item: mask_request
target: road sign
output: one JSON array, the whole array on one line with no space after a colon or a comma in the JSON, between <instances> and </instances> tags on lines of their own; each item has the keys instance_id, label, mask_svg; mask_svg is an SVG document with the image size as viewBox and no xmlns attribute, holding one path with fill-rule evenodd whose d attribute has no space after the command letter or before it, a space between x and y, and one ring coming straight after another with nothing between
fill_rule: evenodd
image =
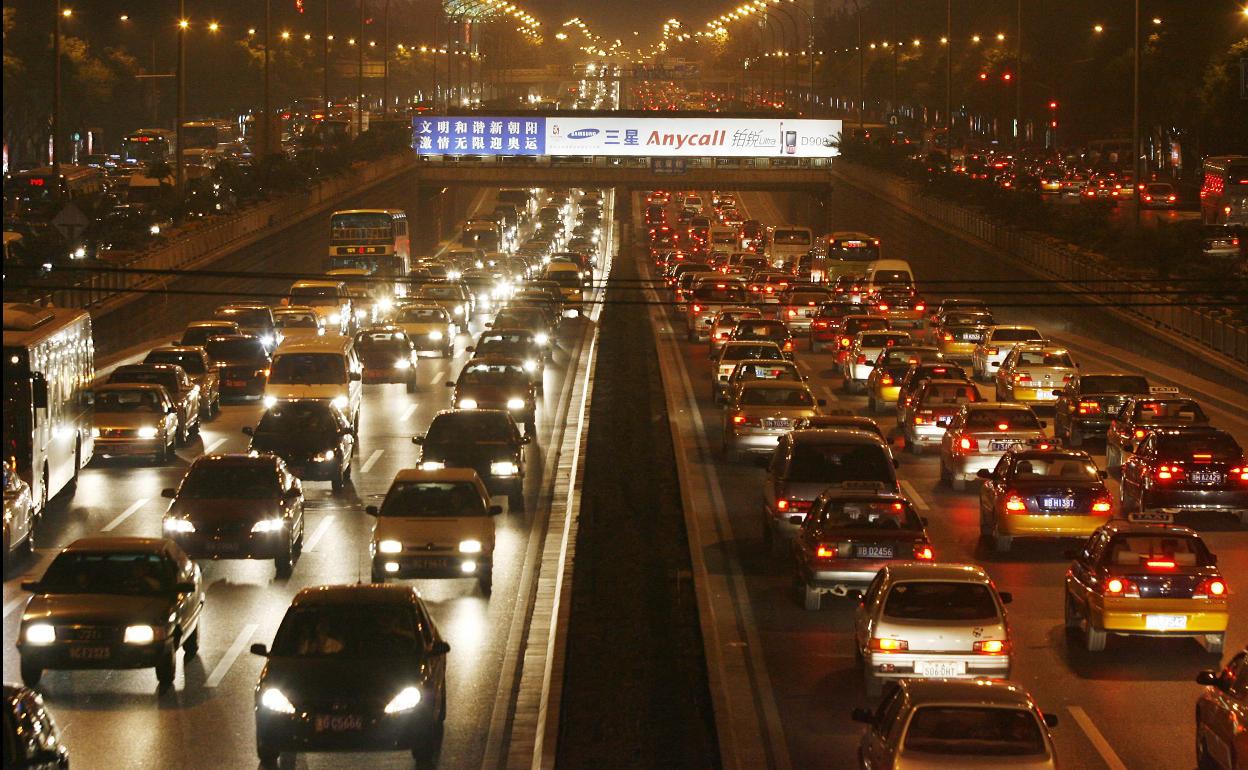
<instances>
[{"instance_id":1,"label":"road sign","mask_svg":"<svg viewBox=\"0 0 1248 770\"><path fill-rule=\"evenodd\" d=\"M52 220L52 224L67 241L73 242L77 240L90 221L85 215L74 203L69 203L62 208Z\"/></svg>"},{"instance_id":2,"label":"road sign","mask_svg":"<svg viewBox=\"0 0 1248 770\"><path fill-rule=\"evenodd\" d=\"M686 173L687 167L686 158L656 157L651 157L651 169L652 173L674 175Z\"/></svg>"}]
</instances>

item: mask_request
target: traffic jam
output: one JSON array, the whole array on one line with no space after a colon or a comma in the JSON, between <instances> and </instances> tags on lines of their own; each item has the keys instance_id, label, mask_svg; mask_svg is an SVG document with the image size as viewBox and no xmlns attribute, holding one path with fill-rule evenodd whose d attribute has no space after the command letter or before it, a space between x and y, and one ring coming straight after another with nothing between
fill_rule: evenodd
<instances>
[{"instance_id":1,"label":"traffic jam","mask_svg":"<svg viewBox=\"0 0 1248 770\"><path fill-rule=\"evenodd\" d=\"M1135 371L1093 368L1038 326L1000 321L991 303L972 294L944 296L927 290L880 236L849 230L818 236L809 228L750 218L744 192L651 190L640 197L639 222L652 284L665 307L655 333L669 327L677 339L702 425L730 509L741 560L778 579L758 585L791 584L789 603L829 619L794 647L824 666L830 631L852 637L853 675L837 674L838 689L857 678L866 708L844 709L843 716L866 724L855 750L861 767L906 767L904 757L940 757L929 766L1057 766L1056 712L1011 678L1037 644L1021 644L1009 618L1035 589L1001 581L1012 562L1046 570L1062 608L1062 634L1045 641L1106 661L1125 647L1145 656L1158 638L1187 638L1206 653L1209 670L1191 669L1186 681L1215 686L1172 706L1188 714L1196 700L1195 749L1200 767L1239 767L1248 753L1242 726L1248 650L1226 647L1239 575L1224 571L1204 532L1234 530L1248 524L1248 457L1238 439L1194 396ZM972 560L948 558L931 531L970 526ZM923 469L933 469L938 507L918 492ZM772 635L791 633L797 621L778 622ZM753 611L773 615L771 592ZM969 508L958 523L934 518ZM839 696L852 706L856 686Z\"/></svg>"}]
</instances>

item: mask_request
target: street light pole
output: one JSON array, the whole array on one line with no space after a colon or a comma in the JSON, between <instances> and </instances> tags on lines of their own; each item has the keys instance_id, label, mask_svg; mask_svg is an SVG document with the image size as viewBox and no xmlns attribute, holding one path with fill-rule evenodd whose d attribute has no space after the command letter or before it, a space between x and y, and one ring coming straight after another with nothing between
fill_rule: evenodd
<instances>
[{"instance_id":1,"label":"street light pole","mask_svg":"<svg viewBox=\"0 0 1248 770\"><path fill-rule=\"evenodd\" d=\"M261 127L261 134L262 144L260 158L267 157L271 147L271 132L270 117L271 113L270 94L270 59L271 37L271 0L265 0L264 43L263 68L263 89Z\"/></svg>"},{"instance_id":2,"label":"street light pole","mask_svg":"<svg viewBox=\"0 0 1248 770\"><path fill-rule=\"evenodd\" d=\"M859 73L859 93L858 114L860 130L865 130L865 64L864 59L865 53L863 45L862 14L859 0L854 0L855 9L857 20L857 38Z\"/></svg>"},{"instance_id":3,"label":"street light pole","mask_svg":"<svg viewBox=\"0 0 1248 770\"><path fill-rule=\"evenodd\" d=\"M952 0L946 0L946 96L945 100L946 130L946 161L949 167L952 168L952 130L953 126L952 107L952 49L953 45L952 28Z\"/></svg>"},{"instance_id":4,"label":"street light pole","mask_svg":"<svg viewBox=\"0 0 1248 770\"><path fill-rule=\"evenodd\" d=\"M1132 130L1133 174L1133 183L1136 187L1133 193L1135 225L1138 229L1140 222L1140 212L1139 187L1142 181L1141 154L1140 101L1140 70L1141 62L1140 39L1140 0L1135 0L1134 5L1133 49L1133 107Z\"/></svg>"},{"instance_id":5,"label":"street light pole","mask_svg":"<svg viewBox=\"0 0 1248 770\"><path fill-rule=\"evenodd\" d=\"M356 96L357 114L357 136L363 133L364 93L363 85L364 55L365 42L364 38L365 16L365 9L364 0L359 0L359 19L358 23L359 29L357 40L357 92Z\"/></svg>"},{"instance_id":6,"label":"street light pole","mask_svg":"<svg viewBox=\"0 0 1248 770\"><path fill-rule=\"evenodd\" d=\"M1015 123L1014 130L1015 140L1014 144L1016 152L1021 146L1023 129L1021 119L1021 95L1022 45L1022 0L1017 0L1016 21L1016 64L1014 81L1015 93Z\"/></svg>"},{"instance_id":7,"label":"street light pole","mask_svg":"<svg viewBox=\"0 0 1248 770\"><path fill-rule=\"evenodd\" d=\"M324 0L323 29L322 74L322 106L323 114L328 117L330 104L329 89L330 11L330 0Z\"/></svg>"},{"instance_id":8,"label":"street light pole","mask_svg":"<svg viewBox=\"0 0 1248 770\"><path fill-rule=\"evenodd\" d=\"M59 171L61 155L60 127L61 115L61 21L63 14L61 0L56 0L55 5L54 30L53 39L54 44L53 51L54 65L53 104L51 128L52 142L52 164L54 169Z\"/></svg>"},{"instance_id":9,"label":"street light pole","mask_svg":"<svg viewBox=\"0 0 1248 770\"><path fill-rule=\"evenodd\" d=\"M180 197L184 189L184 149L183 145L184 137L183 124L185 120L185 40L188 22L185 16L185 0L179 0L179 16L177 24L176 107L175 142L176 149L175 160L175 190Z\"/></svg>"},{"instance_id":10,"label":"street light pole","mask_svg":"<svg viewBox=\"0 0 1248 770\"><path fill-rule=\"evenodd\" d=\"M388 24L389 20L389 16L390 0L385 0L383 14L383 46L384 50L383 57L383 119L388 118L389 96L389 69L390 49L389 28Z\"/></svg>"}]
</instances>

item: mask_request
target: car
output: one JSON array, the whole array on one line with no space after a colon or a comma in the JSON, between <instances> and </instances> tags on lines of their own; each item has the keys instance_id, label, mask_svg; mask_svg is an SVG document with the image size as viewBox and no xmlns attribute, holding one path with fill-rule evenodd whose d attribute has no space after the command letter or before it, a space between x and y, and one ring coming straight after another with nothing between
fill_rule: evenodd
<instances>
[{"instance_id":1,"label":"car","mask_svg":"<svg viewBox=\"0 0 1248 770\"><path fill-rule=\"evenodd\" d=\"M259 643L251 645L251 652L266 659L255 689L256 752L263 766L274 767L283 753L301 751L409 751L423 766L434 764L441 746L446 710L446 658L451 648L442 638L427 608L413 587L356 584L308 587L298 592L282 619L271 648Z\"/></svg>"},{"instance_id":2,"label":"car","mask_svg":"<svg viewBox=\"0 0 1248 770\"><path fill-rule=\"evenodd\" d=\"M897 492L896 463L886 444L876 433L847 428L793 430L779 436L762 486L763 542L774 553L782 552L796 535L803 519L821 493L830 488L860 488L865 485Z\"/></svg>"},{"instance_id":3,"label":"car","mask_svg":"<svg viewBox=\"0 0 1248 770\"><path fill-rule=\"evenodd\" d=\"M693 289L687 299L686 328L688 341L698 341L708 338L710 334L710 326L717 314L726 307L744 305L747 299L744 284L738 281L724 279L704 282Z\"/></svg>"},{"instance_id":4,"label":"car","mask_svg":"<svg viewBox=\"0 0 1248 770\"><path fill-rule=\"evenodd\" d=\"M267 350L271 352L281 340L281 336L277 328L272 310L267 304L244 302L222 305L214 311L214 318L233 321L239 325L241 332L258 336Z\"/></svg>"},{"instance_id":5,"label":"car","mask_svg":"<svg viewBox=\"0 0 1248 770\"><path fill-rule=\"evenodd\" d=\"M941 363L945 358L938 348L926 345L906 344L896 344L882 348L877 355L865 384L865 389L868 395L867 407L869 412L876 413L883 412L897 405L902 379L912 365L927 362Z\"/></svg>"},{"instance_id":6,"label":"car","mask_svg":"<svg viewBox=\"0 0 1248 770\"><path fill-rule=\"evenodd\" d=\"M1178 205L1178 193L1172 184L1161 182L1151 182L1140 185L1140 208L1173 209Z\"/></svg>"},{"instance_id":7,"label":"car","mask_svg":"<svg viewBox=\"0 0 1248 770\"><path fill-rule=\"evenodd\" d=\"M6 683L3 687L4 718L3 765L11 770L69 770L69 753L52 714L48 711L40 694L34 689Z\"/></svg>"},{"instance_id":8,"label":"car","mask_svg":"<svg viewBox=\"0 0 1248 770\"><path fill-rule=\"evenodd\" d=\"M886 681L909 678L973 679L978 678L1009 679L1013 660L1013 637L1004 606L1013 601L1010 592L999 592L984 568L978 565L919 561L882 566L863 594L854 614L855 645L868 697L878 697Z\"/></svg>"},{"instance_id":9,"label":"car","mask_svg":"<svg viewBox=\"0 0 1248 770\"><path fill-rule=\"evenodd\" d=\"M188 323L179 339L171 340L171 345L178 346L203 346L208 338L213 336L231 334L240 334L241 330L238 324L232 321L222 320L205 320Z\"/></svg>"},{"instance_id":10,"label":"car","mask_svg":"<svg viewBox=\"0 0 1248 770\"><path fill-rule=\"evenodd\" d=\"M784 322L778 320L761 318L759 319L743 319L735 326L728 339L731 342L743 341L748 342L756 342L769 341L775 343L780 349L785 358L793 361L795 344L793 334Z\"/></svg>"},{"instance_id":11,"label":"car","mask_svg":"<svg viewBox=\"0 0 1248 770\"><path fill-rule=\"evenodd\" d=\"M380 506L366 506L366 513L376 519L370 541L373 582L384 582L391 578L439 578L474 577L486 597L491 593L495 532L494 516L503 512L501 506L491 505L489 491L473 468L445 468L437 470L403 469L396 475Z\"/></svg>"},{"instance_id":12,"label":"car","mask_svg":"<svg viewBox=\"0 0 1248 770\"><path fill-rule=\"evenodd\" d=\"M343 412L350 422L353 430L358 433L363 401L363 365L356 351L351 337L334 335L330 336L283 341L274 353L264 390L263 405L267 408L283 400L324 399Z\"/></svg>"},{"instance_id":13,"label":"car","mask_svg":"<svg viewBox=\"0 0 1248 770\"><path fill-rule=\"evenodd\" d=\"M905 328L917 330L922 328L926 322L927 310L926 302L907 289L885 289L871 296L866 306L870 313L887 318L892 329L901 329Z\"/></svg>"},{"instance_id":14,"label":"car","mask_svg":"<svg viewBox=\"0 0 1248 770\"><path fill-rule=\"evenodd\" d=\"M948 314L930 329L929 336L940 350L947 360L968 364L972 363L975 349L982 340L987 330L996 321L989 315L957 312Z\"/></svg>"},{"instance_id":15,"label":"car","mask_svg":"<svg viewBox=\"0 0 1248 770\"><path fill-rule=\"evenodd\" d=\"M858 273L845 273L838 276L833 283L832 290L834 296L845 299L855 305L862 304L865 284L865 276Z\"/></svg>"},{"instance_id":16,"label":"car","mask_svg":"<svg viewBox=\"0 0 1248 770\"><path fill-rule=\"evenodd\" d=\"M713 359L730 337L738 322L749 319L762 319L762 314L758 310L747 306L730 306L721 309L714 317L710 325L709 334L709 357Z\"/></svg>"},{"instance_id":17,"label":"car","mask_svg":"<svg viewBox=\"0 0 1248 770\"><path fill-rule=\"evenodd\" d=\"M518 512L524 509L524 481L526 473L525 446L532 442L532 436L521 433L511 413L503 409L454 409L440 411L431 422L427 433L413 437L413 443L422 446L419 467L423 470L434 471L448 468L472 468L491 494L507 494L509 511Z\"/></svg>"},{"instance_id":18,"label":"car","mask_svg":"<svg viewBox=\"0 0 1248 770\"><path fill-rule=\"evenodd\" d=\"M1235 258L1241 256L1241 245L1245 236L1241 234L1243 230L1242 226L1238 228L1227 224L1209 224L1201 227L1201 242L1202 254L1207 257L1224 258Z\"/></svg>"},{"instance_id":19,"label":"car","mask_svg":"<svg viewBox=\"0 0 1248 770\"><path fill-rule=\"evenodd\" d=\"M355 350L363 366L363 383L403 383L408 394L416 392L418 384L418 354L414 343L404 330L394 325L371 325L356 333L354 341Z\"/></svg>"},{"instance_id":20,"label":"car","mask_svg":"<svg viewBox=\"0 0 1248 770\"><path fill-rule=\"evenodd\" d=\"M836 327L835 332L835 343L836 361L844 373L843 366L848 358L850 349L860 332L885 332L890 330L889 322L886 318L862 314L855 314L842 317Z\"/></svg>"},{"instance_id":21,"label":"car","mask_svg":"<svg viewBox=\"0 0 1248 770\"><path fill-rule=\"evenodd\" d=\"M923 379L904 409L899 411L902 435L907 449L914 455L922 454L927 448L940 445L948 428L963 405L982 401L976 386L968 380L950 379Z\"/></svg>"},{"instance_id":22,"label":"car","mask_svg":"<svg viewBox=\"0 0 1248 770\"><path fill-rule=\"evenodd\" d=\"M525 307L510 304L498 312L492 322L487 324L487 328L517 328L526 329L532 332L534 341L542 348L546 359L551 361L557 344L554 326L543 309L532 307Z\"/></svg>"},{"instance_id":23,"label":"car","mask_svg":"<svg viewBox=\"0 0 1248 770\"><path fill-rule=\"evenodd\" d=\"M1209 426L1152 430L1136 447L1135 452L1121 465L1120 502L1122 510L1127 513L1153 511L1199 513L1229 513L1248 525L1248 457L1229 432Z\"/></svg>"},{"instance_id":24,"label":"car","mask_svg":"<svg viewBox=\"0 0 1248 770\"><path fill-rule=\"evenodd\" d=\"M1210 420L1196 400L1179 396L1177 389L1171 389L1173 393L1127 398L1110 421L1106 433L1106 458L1107 470L1113 475L1118 475L1123 464L1150 433L1158 429L1206 426L1210 424Z\"/></svg>"},{"instance_id":25,"label":"car","mask_svg":"<svg viewBox=\"0 0 1248 770\"><path fill-rule=\"evenodd\" d=\"M176 671L176 653L180 648L188 659L198 654L205 591L200 568L169 538L154 538L96 536L79 539L58 551L39 580L21 583L22 590L32 593L22 614L17 644L23 684L35 688L46 670L155 668L157 679L162 688L172 685Z\"/></svg>"},{"instance_id":26,"label":"car","mask_svg":"<svg viewBox=\"0 0 1248 770\"><path fill-rule=\"evenodd\" d=\"M358 437L343 411L325 399L294 399L278 401L266 408L255 427L244 426L241 432L251 437L249 451L274 454L284 462L284 468L299 478L310 481L330 481L333 492L342 492L350 480L358 445Z\"/></svg>"},{"instance_id":27,"label":"car","mask_svg":"<svg viewBox=\"0 0 1248 770\"><path fill-rule=\"evenodd\" d=\"M1195 706L1197 768L1216 768L1220 770L1243 770L1243 762L1248 756L1248 647L1237 653L1220 671L1206 670L1199 672L1195 681L1204 686Z\"/></svg>"},{"instance_id":28,"label":"car","mask_svg":"<svg viewBox=\"0 0 1248 770\"><path fill-rule=\"evenodd\" d=\"M886 330L867 330L856 333L842 361L841 372L843 377L842 389L852 393L865 390L867 381L874 370L875 361L884 350L897 345L905 345L912 342L910 332Z\"/></svg>"},{"instance_id":29,"label":"car","mask_svg":"<svg viewBox=\"0 0 1248 770\"><path fill-rule=\"evenodd\" d=\"M815 317L819 315L820 309L823 303L829 300L829 294L827 290L822 288L815 289L807 288L792 288L780 298L779 318L796 334L809 332Z\"/></svg>"},{"instance_id":30,"label":"car","mask_svg":"<svg viewBox=\"0 0 1248 770\"><path fill-rule=\"evenodd\" d=\"M176 431L176 442L178 446L186 445L190 436L199 434L201 409L201 390L190 379L180 366L167 364L130 364L116 367L108 377L107 384L155 384L164 387L176 411L178 421Z\"/></svg>"},{"instance_id":31,"label":"car","mask_svg":"<svg viewBox=\"0 0 1248 770\"><path fill-rule=\"evenodd\" d=\"M1028 449L1007 451L992 471L980 470L977 475L982 481L979 500L979 527L981 540L990 542L998 553L1008 552L1017 538L1085 538L1113 517L1116 510L1111 495L1104 482L1105 472L1099 471L1090 455L1083 451L1052 447L1047 449Z\"/></svg>"},{"instance_id":32,"label":"car","mask_svg":"<svg viewBox=\"0 0 1248 770\"><path fill-rule=\"evenodd\" d=\"M1229 589L1217 566L1217 561L1197 532L1172 524L1172 516L1131 514L1128 519L1109 522L1090 536L1067 570L1064 583L1064 620L1068 641L1080 640L1087 652L1104 652L1108 636L1192 637L1202 642L1209 653L1222 653L1229 616Z\"/></svg>"},{"instance_id":33,"label":"car","mask_svg":"<svg viewBox=\"0 0 1248 770\"><path fill-rule=\"evenodd\" d=\"M154 347L143 359L143 364L167 364L179 366L185 371L187 376L200 390L200 418L206 420L214 417L220 412L220 400L219 371L203 346L190 346L171 345Z\"/></svg>"},{"instance_id":34,"label":"car","mask_svg":"<svg viewBox=\"0 0 1248 770\"><path fill-rule=\"evenodd\" d=\"M951 379L970 382L970 378L961 366L948 362L927 362L921 361L910 365L899 381L897 398L896 419L898 428L904 428L907 408L911 405L924 381L928 379Z\"/></svg>"},{"instance_id":35,"label":"car","mask_svg":"<svg viewBox=\"0 0 1248 770\"><path fill-rule=\"evenodd\" d=\"M1046 342L1039 329L1029 326L1019 326L995 325L985 330L972 355L973 376L978 380L986 382L992 380L997 369L1013 347L1024 342Z\"/></svg>"},{"instance_id":36,"label":"car","mask_svg":"<svg viewBox=\"0 0 1248 770\"><path fill-rule=\"evenodd\" d=\"M92 430L95 454L102 457L147 456L159 465L167 462L177 446L179 416L178 410L163 385L152 383L115 383L98 387L94 393L94 426Z\"/></svg>"},{"instance_id":37,"label":"car","mask_svg":"<svg viewBox=\"0 0 1248 770\"><path fill-rule=\"evenodd\" d=\"M874 712L864 708L853 709L852 718L870 726L861 739L858 750L859 762L863 768L924 768L1015 767L1033 770L1057 770L1058 760L1050 729L1058 725L1058 715L1042 712L1024 688L1015 682L982 679L900 679L896 688L887 693Z\"/></svg>"},{"instance_id":38,"label":"car","mask_svg":"<svg viewBox=\"0 0 1248 770\"><path fill-rule=\"evenodd\" d=\"M711 397L718 403L726 392L729 378L738 362L746 360L758 360L781 361L787 360L779 346L773 342L729 341L721 348L712 366L712 379Z\"/></svg>"},{"instance_id":39,"label":"car","mask_svg":"<svg viewBox=\"0 0 1248 770\"><path fill-rule=\"evenodd\" d=\"M822 399L815 399L807 384L775 380L757 380L739 385L725 411L721 448L726 459L733 460L745 453L768 455L774 451L782 436L791 431L793 420L817 415L820 407L827 403Z\"/></svg>"},{"instance_id":40,"label":"car","mask_svg":"<svg viewBox=\"0 0 1248 770\"><path fill-rule=\"evenodd\" d=\"M772 361L763 359L753 360L746 359L737 362L728 378L725 394L716 401L721 404L731 401L740 385L746 382L764 380L803 382L807 380L794 362L788 360Z\"/></svg>"},{"instance_id":41,"label":"car","mask_svg":"<svg viewBox=\"0 0 1248 770\"><path fill-rule=\"evenodd\" d=\"M218 387L220 398L232 400L259 399L263 396L270 372L271 358L260 339L253 335L239 334L209 336L202 345L218 372ZM293 342L303 339L317 339L310 336L291 336L288 341Z\"/></svg>"},{"instance_id":42,"label":"car","mask_svg":"<svg viewBox=\"0 0 1248 770\"><path fill-rule=\"evenodd\" d=\"M794 551L796 576L804 608L812 611L820 609L824 595L845 596L856 590L865 590L883 565L933 559L934 553L922 518L918 516L911 501L885 484L875 489L850 487L828 488L816 498L803 518L794 539Z\"/></svg>"},{"instance_id":43,"label":"car","mask_svg":"<svg viewBox=\"0 0 1248 770\"><path fill-rule=\"evenodd\" d=\"M452 404L461 409L496 409L508 412L524 425L526 435L534 436L536 429L536 388L533 373L526 371L523 359L498 356L475 357L464 365L455 381L447 381L446 386L453 389Z\"/></svg>"},{"instance_id":44,"label":"car","mask_svg":"<svg viewBox=\"0 0 1248 770\"><path fill-rule=\"evenodd\" d=\"M294 563L302 548L305 532L303 492L299 481L276 455L254 451L246 454L209 454L196 458L177 487L162 490L162 496L171 500L162 520L163 533L192 558L203 559L237 558L274 560L278 578L290 577Z\"/></svg>"},{"instance_id":45,"label":"car","mask_svg":"<svg viewBox=\"0 0 1248 770\"><path fill-rule=\"evenodd\" d=\"M29 485L19 477L14 461L6 460L3 463L4 507L3 552L6 560L11 559L19 548L25 556L33 553L35 540L34 533L37 513Z\"/></svg>"},{"instance_id":46,"label":"car","mask_svg":"<svg viewBox=\"0 0 1248 770\"><path fill-rule=\"evenodd\" d=\"M474 345L467 347L466 352L472 353L474 358L498 357L520 359L524 369L532 378L538 393L542 393L545 366L544 349L536 340L536 336L532 331L522 328L508 328L492 324L491 328L481 333Z\"/></svg>"},{"instance_id":47,"label":"car","mask_svg":"<svg viewBox=\"0 0 1248 770\"><path fill-rule=\"evenodd\" d=\"M994 384L996 400L1040 404L1053 403L1057 398L1055 389L1065 386L1075 374L1077 366L1066 348L1059 345L1026 343L1013 347L995 371Z\"/></svg>"},{"instance_id":48,"label":"car","mask_svg":"<svg viewBox=\"0 0 1248 770\"><path fill-rule=\"evenodd\" d=\"M1054 390L1054 435L1070 447L1080 447L1090 438L1103 439L1111 421L1129 397L1150 394L1150 386L1145 376L1121 373L1086 373L1075 372L1060 390Z\"/></svg>"},{"instance_id":49,"label":"car","mask_svg":"<svg viewBox=\"0 0 1248 770\"><path fill-rule=\"evenodd\" d=\"M820 353L827 345L837 345L837 331L843 318L848 315L858 314L859 306L843 298L821 302L811 320L809 332L810 338L810 349L812 353Z\"/></svg>"},{"instance_id":50,"label":"car","mask_svg":"<svg viewBox=\"0 0 1248 770\"><path fill-rule=\"evenodd\" d=\"M852 414L852 410L840 409L828 409L827 413L799 419L795 421L793 430L838 429L846 429L861 430L879 437L887 446L888 438L875 420L871 418Z\"/></svg>"},{"instance_id":51,"label":"car","mask_svg":"<svg viewBox=\"0 0 1248 770\"><path fill-rule=\"evenodd\" d=\"M456 282L425 284L418 289L414 301L421 304L434 304L444 309L450 316L458 331L466 330L473 311L472 297L465 287Z\"/></svg>"},{"instance_id":52,"label":"car","mask_svg":"<svg viewBox=\"0 0 1248 770\"><path fill-rule=\"evenodd\" d=\"M1015 446L1037 446L1043 448L1049 445L1044 431L1046 423L1038 419L1030 407L1023 404L1008 404L989 402L964 403L948 424L940 448L940 481L951 485L955 491L963 491L970 480L978 478L978 470L993 469L1006 451Z\"/></svg>"},{"instance_id":53,"label":"car","mask_svg":"<svg viewBox=\"0 0 1248 770\"><path fill-rule=\"evenodd\" d=\"M450 358L454 356L456 331L454 322L446 309L437 304L412 302L403 304L397 310L392 324L406 333L418 354L435 353L442 358Z\"/></svg>"}]
</instances>

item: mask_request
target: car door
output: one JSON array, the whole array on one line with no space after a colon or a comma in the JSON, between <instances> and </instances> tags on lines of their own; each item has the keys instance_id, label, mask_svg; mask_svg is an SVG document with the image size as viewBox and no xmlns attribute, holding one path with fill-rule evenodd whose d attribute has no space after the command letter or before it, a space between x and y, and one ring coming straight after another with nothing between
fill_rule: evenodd
<instances>
[{"instance_id":1,"label":"car door","mask_svg":"<svg viewBox=\"0 0 1248 770\"><path fill-rule=\"evenodd\" d=\"M301 483L289 470L284 461L279 458L277 462L279 475L286 505L286 515L290 522L289 530L292 534L292 539L298 542L304 531L304 501L302 492Z\"/></svg>"},{"instance_id":2,"label":"car door","mask_svg":"<svg viewBox=\"0 0 1248 770\"><path fill-rule=\"evenodd\" d=\"M884 590L884 586L888 580L889 568L885 565L877 574L864 593L856 609L855 618L855 636L859 651L865 655L869 645L869 641L874 624L874 617L877 605Z\"/></svg>"},{"instance_id":3,"label":"car door","mask_svg":"<svg viewBox=\"0 0 1248 770\"><path fill-rule=\"evenodd\" d=\"M184 394L185 396L188 419L193 418L197 420L200 410L200 399L201 395L199 386L190 380L184 369L179 367L177 371L178 384L180 392Z\"/></svg>"},{"instance_id":4,"label":"car door","mask_svg":"<svg viewBox=\"0 0 1248 770\"><path fill-rule=\"evenodd\" d=\"M990 519L995 515L997 501L1005 485L1005 481L1008 476L1012 461L1011 457L1008 453L1000 459L993 472L992 478L985 480L980 489L980 500L981 518Z\"/></svg>"},{"instance_id":5,"label":"car door","mask_svg":"<svg viewBox=\"0 0 1248 770\"><path fill-rule=\"evenodd\" d=\"M1120 485L1122 498L1126 499L1129 494L1133 501L1142 501L1142 496L1145 478L1151 466L1151 462L1155 453L1155 439L1151 435L1138 446L1135 452L1124 458L1121 468L1121 481Z\"/></svg>"},{"instance_id":6,"label":"car door","mask_svg":"<svg viewBox=\"0 0 1248 770\"><path fill-rule=\"evenodd\" d=\"M356 437L353 432L352 423L341 412L335 412L335 427L338 433L338 447L344 466L350 466L354 458L356 443Z\"/></svg>"},{"instance_id":7,"label":"car door","mask_svg":"<svg viewBox=\"0 0 1248 770\"><path fill-rule=\"evenodd\" d=\"M1068 571L1066 583L1069 596L1082 611L1096 591L1094 583L1097 561L1107 538L1105 532L1098 532L1089 537L1083 548L1078 552Z\"/></svg>"},{"instance_id":8,"label":"car door","mask_svg":"<svg viewBox=\"0 0 1248 770\"><path fill-rule=\"evenodd\" d=\"M1017 347L1009 351L1004 358L994 374L996 393L1000 396L1012 395L1011 381L1014 364L1017 358Z\"/></svg>"},{"instance_id":9,"label":"car door","mask_svg":"<svg viewBox=\"0 0 1248 770\"><path fill-rule=\"evenodd\" d=\"M865 766L874 770L892 767L896 748L893 736L899 732L907 710L903 708L905 696L901 687L893 687L884 696L877 708L864 740L862 756Z\"/></svg>"},{"instance_id":10,"label":"car door","mask_svg":"<svg viewBox=\"0 0 1248 770\"><path fill-rule=\"evenodd\" d=\"M163 556L168 568L176 575L175 580L179 583L195 583L195 590L187 592L180 591L175 594L173 612L178 627L182 632L184 641L197 627L205 598L200 579L198 566L175 545L169 543Z\"/></svg>"}]
</instances>

